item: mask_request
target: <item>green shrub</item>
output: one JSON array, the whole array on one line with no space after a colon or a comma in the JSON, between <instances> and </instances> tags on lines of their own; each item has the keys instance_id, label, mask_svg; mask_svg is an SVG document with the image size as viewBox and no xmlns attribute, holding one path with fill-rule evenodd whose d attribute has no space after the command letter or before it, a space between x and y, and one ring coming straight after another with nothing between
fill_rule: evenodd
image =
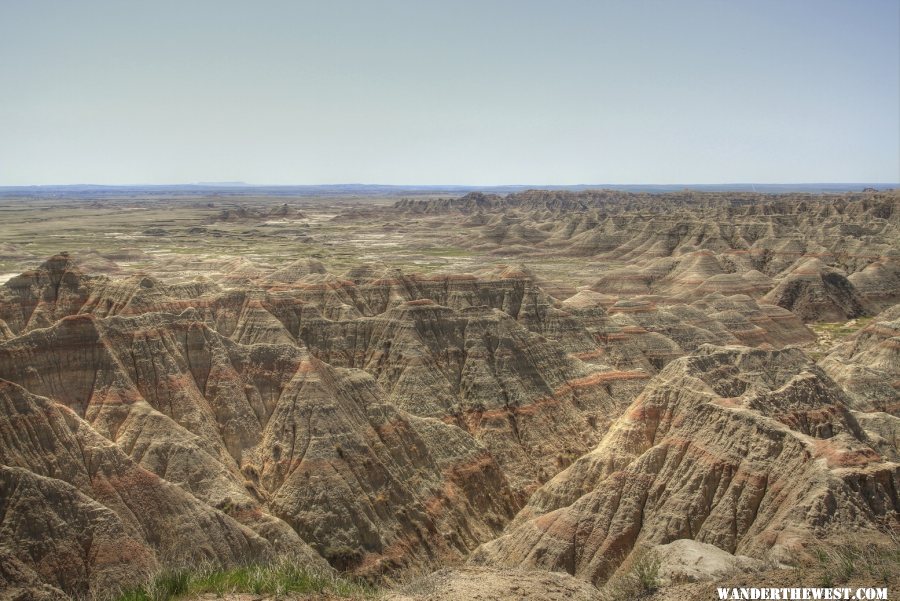
<instances>
[{"instance_id":1,"label":"green shrub","mask_svg":"<svg viewBox=\"0 0 900 601\"><path fill-rule=\"evenodd\" d=\"M636 599L650 594L659 589L662 583L660 577L661 559L655 551L638 547L632 553L630 559L630 565L625 573L621 573L612 577L603 588L604 599L611 601L623 601Z\"/></svg>"}]
</instances>

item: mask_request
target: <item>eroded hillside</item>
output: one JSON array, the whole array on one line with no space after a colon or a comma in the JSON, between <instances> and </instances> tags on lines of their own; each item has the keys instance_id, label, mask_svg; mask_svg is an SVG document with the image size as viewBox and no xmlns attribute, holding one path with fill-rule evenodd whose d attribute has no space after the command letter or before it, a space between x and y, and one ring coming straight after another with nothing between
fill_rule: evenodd
<instances>
[{"instance_id":1,"label":"eroded hillside","mask_svg":"<svg viewBox=\"0 0 900 601\"><path fill-rule=\"evenodd\" d=\"M590 585L603 586L638 550L688 539L758 561L790 565L817 543L847 534L889 544L900 510L898 308L900 293L900 197L895 193L779 196L536 191L502 196L482 195L372 205L251 202L236 208L211 203L174 206L168 223L134 220L124 238L89 236L61 216L61 237L75 249L39 259L20 240L4 244L4 265L23 268L0 286L0 579L8 589L36 596L104 596L164 567L200 559L226 567L288 555L317 570L338 569L378 583L468 562L481 565L434 577L465 591L467 574L496 574L496 587L515 586L514 569L564 571ZM156 207L125 198L91 207L112 221ZM809 326L859 319L848 336L826 346ZM556 578L559 590L587 590Z\"/></svg>"}]
</instances>

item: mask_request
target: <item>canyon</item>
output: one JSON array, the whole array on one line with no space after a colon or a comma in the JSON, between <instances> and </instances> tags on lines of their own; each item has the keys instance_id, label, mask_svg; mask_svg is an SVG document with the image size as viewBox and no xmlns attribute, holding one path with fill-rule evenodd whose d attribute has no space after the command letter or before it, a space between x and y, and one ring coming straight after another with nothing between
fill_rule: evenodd
<instances>
[{"instance_id":1,"label":"canyon","mask_svg":"<svg viewBox=\"0 0 900 601\"><path fill-rule=\"evenodd\" d=\"M395 599L467 598L480 585L495 598L600 598L645 553L708 558L717 568L682 570L690 581L725 577L724 563L772 574L814 561L819 548L852 538L857 544L896 550L900 526L900 195L893 190L829 194L722 192L527 191L393 196L276 196L244 190L236 194L130 195L66 198L1 196L0 317L0 584L3 599L108 598L164 569L199 562L225 567L287 558L322 573L342 574L382 588ZM417 579L420 591L396 584Z\"/></svg>"}]
</instances>

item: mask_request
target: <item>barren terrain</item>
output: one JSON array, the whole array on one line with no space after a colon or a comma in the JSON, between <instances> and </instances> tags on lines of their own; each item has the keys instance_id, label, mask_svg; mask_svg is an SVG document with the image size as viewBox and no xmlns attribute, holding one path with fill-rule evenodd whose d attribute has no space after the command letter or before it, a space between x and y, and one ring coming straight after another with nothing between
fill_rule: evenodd
<instances>
[{"instance_id":1,"label":"barren terrain","mask_svg":"<svg viewBox=\"0 0 900 601\"><path fill-rule=\"evenodd\" d=\"M250 190L235 192L3 193L0 204L0 599L127 598L246 595L415 599L607 599L639 596L712 598L715 582L762 582L790 586L899 586L900 560L900 192L826 194L721 192L528 191L494 194L287 195Z\"/></svg>"}]
</instances>

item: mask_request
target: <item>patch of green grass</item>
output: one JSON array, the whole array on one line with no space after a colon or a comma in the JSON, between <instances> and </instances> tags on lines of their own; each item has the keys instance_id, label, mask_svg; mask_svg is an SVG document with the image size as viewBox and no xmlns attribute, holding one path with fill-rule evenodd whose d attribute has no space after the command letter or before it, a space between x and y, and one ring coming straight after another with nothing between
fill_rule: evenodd
<instances>
[{"instance_id":1,"label":"patch of green grass","mask_svg":"<svg viewBox=\"0 0 900 601\"><path fill-rule=\"evenodd\" d=\"M612 577L604 586L602 590L602 598L606 601L629 601L649 595L659 589L662 584L660 572L662 561L656 551L642 547L634 550L629 560L630 565L625 573L620 573Z\"/></svg>"},{"instance_id":2,"label":"patch of green grass","mask_svg":"<svg viewBox=\"0 0 900 601\"><path fill-rule=\"evenodd\" d=\"M887 545L862 544L849 542L839 546L825 546L814 549L813 553L821 567L823 576L821 584L827 587L836 584L844 584L856 578L862 578L886 585L890 583L893 576L900 573L900 548L897 544Z\"/></svg>"},{"instance_id":3,"label":"patch of green grass","mask_svg":"<svg viewBox=\"0 0 900 601\"><path fill-rule=\"evenodd\" d=\"M819 323L809 324L809 326L817 335L828 334L835 338L842 338L850 335L865 327L874 319L870 317L861 317L847 322L829 323ZM851 322L853 325L846 325Z\"/></svg>"},{"instance_id":4,"label":"patch of green grass","mask_svg":"<svg viewBox=\"0 0 900 601\"><path fill-rule=\"evenodd\" d=\"M179 570L164 570L142 585L126 591L119 596L117 601L166 601L183 595L188 592L192 573L185 569Z\"/></svg>"},{"instance_id":5,"label":"patch of green grass","mask_svg":"<svg viewBox=\"0 0 900 601\"><path fill-rule=\"evenodd\" d=\"M117 601L168 601L208 593L220 596L233 593L247 593L257 595L269 595L279 598L289 594L329 594L333 596L351 599L376 599L379 594L377 589L369 585L330 573L311 569L299 563L284 559L265 564L254 564L228 569L205 566L162 570L141 585L125 591L111 598Z\"/></svg>"},{"instance_id":6,"label":"patch of green grass","mask_svg":"<svg viewBox=\"0 0 900 601\"><path fill-rule=\"evenodd\" d=\"M639 551L632 566L632 574L637 581L642 592L649 593L658 589L661 584L660 575L661 559L655 551Z\"/></svg>"}]
</instances>

